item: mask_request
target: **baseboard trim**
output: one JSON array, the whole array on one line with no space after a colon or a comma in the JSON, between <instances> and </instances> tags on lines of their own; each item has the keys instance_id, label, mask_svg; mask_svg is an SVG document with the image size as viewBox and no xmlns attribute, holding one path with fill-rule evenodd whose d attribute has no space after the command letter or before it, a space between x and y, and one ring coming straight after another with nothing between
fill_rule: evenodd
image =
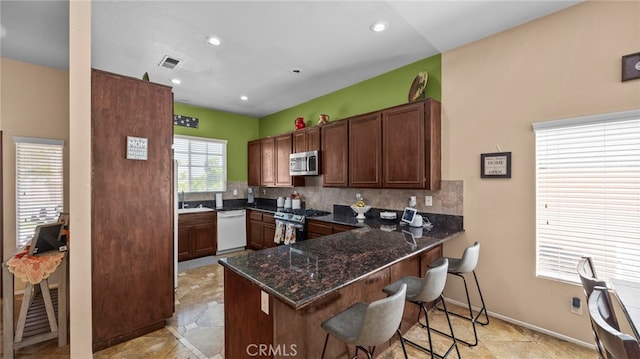
<instances>
[{"instance_id":1,"label":"baseboard trim","mask_svg":"<svg viewBox=\"0 0 640 359\"><path fill-rule=\"evenodd\" d=\"M487 310L489 316L497 318L510 323L524 327L528 329L566 341L578 345L595 350L595 344L582 341L544 328L540 327L506 316ZM463 307L467 307L467 303L465 301L464 303L450 298L445 298L445 301L452 304ZM481 309L472 305L472 309L475 311L479 311Z\"/></svg>"}]
</instances>

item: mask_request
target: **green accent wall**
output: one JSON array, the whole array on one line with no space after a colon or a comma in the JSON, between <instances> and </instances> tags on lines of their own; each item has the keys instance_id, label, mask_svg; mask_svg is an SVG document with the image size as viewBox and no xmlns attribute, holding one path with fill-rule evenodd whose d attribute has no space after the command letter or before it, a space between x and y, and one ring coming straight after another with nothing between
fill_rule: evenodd
<instances>
[{"instance_id":1,"label":"green accent wall","mask_svg":"<svg viewBox=\"0 0 640 359\"><path fill-rule=\"evenodd\" d=\"M252 117L178 103L174 103L174 114L198 118L199 120L199 128L189 128L181 126L174 126L174 134L221 139L227 140L227 181L246 181L248 176L247 169L247 142L259 137L259 120Z\"/></svg>"},{"instance_id":2,"label":"green accent wall","mask_svg":"<svg viewBox=\"0 0 640 359\"><path fill-rule=\"evenodd\" d=\"M441 101L441 55L438 54L345 88L273 114L260 119L259 137L271 136L295 130L294 122L297 117L303 117L307 126L316 125L319 114L328 114L331 121L338 120L357 115L390 107L408 102L408 94L412 83L418 72L426 70L429 76L425 92L426 96Z\"/></svg>"}]
</instances>

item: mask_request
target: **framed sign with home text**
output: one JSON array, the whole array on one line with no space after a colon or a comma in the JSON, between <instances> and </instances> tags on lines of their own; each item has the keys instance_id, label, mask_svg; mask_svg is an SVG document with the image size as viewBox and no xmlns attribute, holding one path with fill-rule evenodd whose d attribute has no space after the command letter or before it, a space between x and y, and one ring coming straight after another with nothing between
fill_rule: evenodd
<instances>
[{"instance_id":1,"label":"framed sign with home text","mask_svg":"<svg viewBox=\"0 0 640 359\"><path fill-rule=\"evenodd\" d=\"M495 153L491 153L481 154L481 178L511 178L511 152L499 152Z\"/></svg>"}]
</instances>

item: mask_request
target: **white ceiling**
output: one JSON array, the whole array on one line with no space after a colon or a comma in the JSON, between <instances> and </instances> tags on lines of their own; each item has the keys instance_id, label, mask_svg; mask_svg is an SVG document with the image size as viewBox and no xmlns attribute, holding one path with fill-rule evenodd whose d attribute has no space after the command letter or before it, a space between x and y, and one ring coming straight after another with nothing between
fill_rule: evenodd
<instances>
[{"instance_id":1,"label":"white ceiling","mask_svg":"<svg viewBox=\"0 0 640 359\"><path fill-rule=\"evenodd\" d=\"M92 5L92 67L139 78L147 71L151 81L173 86L175 101L183 103L257 117L265 116L431 56L483 38L576 4L580 0L564 1L312 1L94 1ZM1 0L0 7L2 31L0 54L5 57L31 63L63 69L68 69L68 1L21 1ZM165 54L183 61L173 70L157 66ZM390 23L387 31L375 34L368 27L378 19ZM206 44L205 39L212 35L221 38L222 44L216 47ZM181 79L181 85L171 85L171 78ZM249 97L248 101L240 101L241 94ZM298 75L292 69L301 69Z\"/></svg>"}]
</instances>

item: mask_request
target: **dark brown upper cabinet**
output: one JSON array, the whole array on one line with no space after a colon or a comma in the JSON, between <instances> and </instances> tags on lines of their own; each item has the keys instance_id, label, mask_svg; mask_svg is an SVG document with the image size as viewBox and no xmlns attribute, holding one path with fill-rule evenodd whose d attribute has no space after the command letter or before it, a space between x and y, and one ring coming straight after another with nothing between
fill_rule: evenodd
<instances>
[{"instance_id":1,"label":"dark brown upper cabinet","mask_svg":"<svg viewBox=\"0 0 640 359\"><path fill-rule=\"evenodd\" d=\"M348 121L335 121L322 126L321 129L321 155L323 182L323 186L328 187L348 187L349 182L348 171Z\"/></svg>"},{"instance_id":2,"label":"dark brown upper cabinet","mask_svg":"<svg viewBox=\"0 0 640 359\"><path fill-rule=\"evenodd\" d=\"M313 126L304 129L293 132L293 152L295 153L311 151L321 151L320 136L320 126Z\"/></svg>"},{"instance_id":3,"label":"dark brown upper cabinet","mask_svg":"<svg viewBox=\"0 0 640 359\"><path fill-rule=\"evenodd\" d=\"M377 112L355 117L348 119L349 127L349 187L378 188L382 186L382 133L381 116L380 112Z\"/></svg>"}]
</instances>

